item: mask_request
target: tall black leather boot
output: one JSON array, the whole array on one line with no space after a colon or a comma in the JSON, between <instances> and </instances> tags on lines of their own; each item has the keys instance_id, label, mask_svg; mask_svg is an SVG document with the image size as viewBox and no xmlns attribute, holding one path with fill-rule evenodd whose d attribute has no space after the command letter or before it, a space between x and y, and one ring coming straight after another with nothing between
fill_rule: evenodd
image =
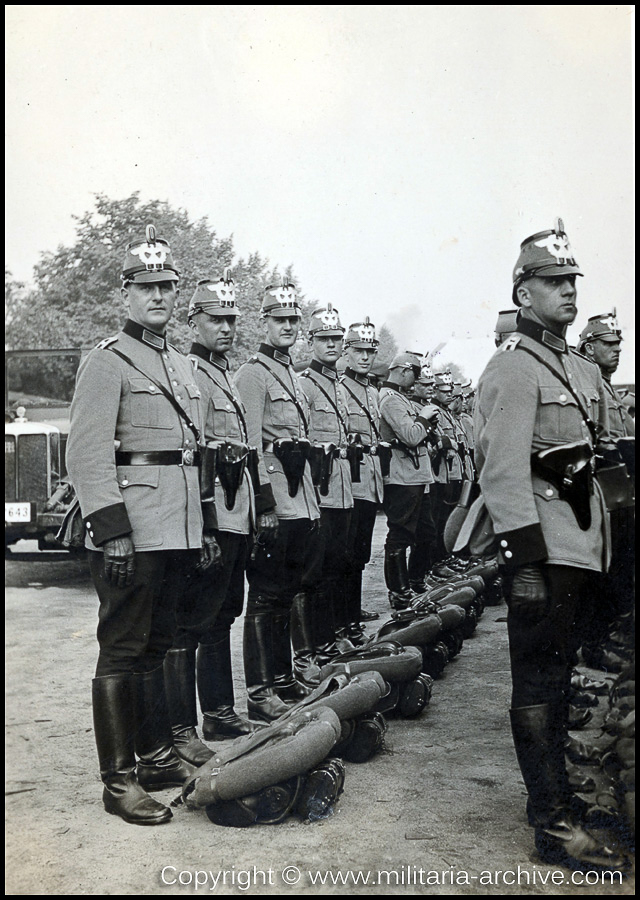
<instances>
[{"instance_id":1,"label":"tall black leather boot","mask_svg":"<svg viewBox=\"0 0 640 900\"><path fill-rule=\"evenodd\" d=\"M274 614L270 608L263 611L249 612L245 615L243 639L245 678L247 686L249 715L261 721L271 722L289 710L289 706L277 696L274 690L275 671L274 666Z\"/></svg>"},{"instance_id":2,"label":"tall black leather boot","mask_svg":"<svg viewBox=\"0 0 640 900\"><path fill-rule=\"evenodd\" d=\"M183 648L169 650L164 661L164 676L169 716L172 728L174 749L179 757L194 766L201 766L213 756L213 752L202 743L197 734L196 675L196 650Z\"/></svg>"},{"instance_id":3,"label":"tall black leather boot","mask_svg":"<svg viewBox=\"0 0 640 900\"><path fill-rule=\"evenodd\" d=\"M336 623L344 620L344 611L339 610L344 604L338 602L337 592L331 586L323 590L319 589L314 593L312 605L314 643L315 651L315 661L318 666L325 665L340 654L336 641ZM347 635L342 635L344 639Z\"/></svg>"},{"instance_id":4,"label":"tall black leather boot","mask_svg":"<svg viewBox=\"0 0 640 900\"><path fill-rule=\"evenodd\" d=\"M239 716L234 709L234 694L232 676L230 633L227 632L222 639L212 644L200 644L197 659L197 680L200 703L203 713L203 735L206 740L221 740L253 733L257 727Z\"/></svg>"},{"instance_id":5,"label":"tall black leather boot","mask_svg":"<svg viewBox=\"0 0 640 900\"><path fill-rule=\"evenodd\" d=\"M281 609L274 614L274 631L281 636L274 644L274 690L283 702L295 703L307 696L312 690L312 686L307 686L296 680L293 674L290 635L290 611Z\"/></svg>"},{"instance_id":6,"label":"tall black leather boot","mask_svg":"<svg viewBox=\"0 0 640 900\"><path fill-rule=\"evenodd\" d=\"M406 547L385 547L384 575L389 594L390 605L395 609L404 609L409 607L414 596L409 583L406 555Z\"/></svg>"},{"instance_id":7,"label":"tall black leather boot","mask_svg":"<svg viewBox=\"0 0 640 900\"><path fill-rule=\"evenodd\" d=\"M181 786L192 773L194 769L176 754L173 745L173 738L164 683L164 673L163 666L159 666L153 671L134 675L134 692L136 716L135 750L139 760L137 768L138 781L147 790L158 790Z\"/></svg>"},{"instance_id":8,"label":"tall black leather boot","mask_svg":"<svg viewBox=\"0 0 640 900\"><path fill-rule=\"evenodd\" d=\"M516 708L510 711L513 737L518 761L529 796L534 823L536 847L541 858L545 863L563 865L575 870L588 869L623 869L626 865L626 859L601 843L588 831L579 824L571 807L571 794L566 771L563 742L562 714L550 704Z\"/></svg>"},{"instance_id":9,"label":"tall black leather boot","mask_svg":"<svg viewBox=\"0 0 640 900\"><path fill-rule=\"evenodd\" d=\"M315 657L315 631L314 598L306 592L300 592L294 596L292 603L290 625L293 654L293 669L296 679L306 684L316 683L319 679L319 670Z\"/></svg>"},{"instance_id":10,"label":"tall black leather boot","mask_svg":"<svg viewBox=\"0 0 640 900\"><path fill-rule=\"evenodd\" d=\"M128 823L143 825L156 825L165 823L172 818L171 810L149 796L137 781L133 741L135 725L132 690L132 676L127 674L96 677L92 683L92 698L94 730L99 760L101 777L104 784L103 803L107 812L119 816Z\"/></svg>"}]
</instances>

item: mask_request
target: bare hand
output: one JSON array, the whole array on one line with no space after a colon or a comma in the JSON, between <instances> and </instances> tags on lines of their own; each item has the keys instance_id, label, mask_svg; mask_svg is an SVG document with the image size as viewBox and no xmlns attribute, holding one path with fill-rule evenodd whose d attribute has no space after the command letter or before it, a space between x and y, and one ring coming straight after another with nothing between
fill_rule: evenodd
<instances>
[{"instance_id":1,"label":"bare hand","mask_svg":"<svg viewBox=\"0 0 640 900\"><path fill-rule=\"evenodd\" d=\"M119 588L123 588L132 584L135 571L135 550L131 537L127 535L109 540L103 545L104 557L104 580Z\"/></svg>"}]
</instances>

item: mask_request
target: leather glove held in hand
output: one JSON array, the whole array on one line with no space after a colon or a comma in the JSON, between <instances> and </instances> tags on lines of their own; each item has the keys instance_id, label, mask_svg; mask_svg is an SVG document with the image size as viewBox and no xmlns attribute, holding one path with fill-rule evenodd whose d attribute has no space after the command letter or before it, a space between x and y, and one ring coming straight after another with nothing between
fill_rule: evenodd
<instances>
[{"instance_id":1,"label":"leather glove held in hand","mask_svg":"<svg viewBox=\"0 0 640 900\"><path fill-rule=\"evenodd\" d=\"M251 557L254 561L260 548L264 548L275 541L278 531L278 518L274 512L257 515L256 530Z\"/></svg>"},{"instance_id":2,"label":"leather glove held in hand","mask_svg":"<svg viewBox=\"0 0 640 900\"><path fill-rule=\"evenodd\" d=\"M547 586L541 568L535 565L525 565L518 569L513 577L508 604L511 613L533 624L539 622L546 614L548 610L548 595Z\"/></svg>"},{"instance_id":3,"label":"leather glove held in hand","mask_svg":"<svg viewBox=\"0 0 640 900\"><path fill-rule=\"evenodd\" d=\"M135 551L131 537L127 535L109 540L103 545L104 559L104 580L118 588L122 588L132 584L135 570Z\"/></svg>"},{"instance_id":4,"label":"leather glove held in hand","mask_svg":"<svg viewBox=\"0 0 640 900\"><path fill-rule=\"evenodd\" d=\"M204 571L213 566L218 567L222 561L222 555L220 547L213 532L205 531L203 534L202 547L200 553L200 561L196 568L200 571Z\"/></svg>"}]
</instances>

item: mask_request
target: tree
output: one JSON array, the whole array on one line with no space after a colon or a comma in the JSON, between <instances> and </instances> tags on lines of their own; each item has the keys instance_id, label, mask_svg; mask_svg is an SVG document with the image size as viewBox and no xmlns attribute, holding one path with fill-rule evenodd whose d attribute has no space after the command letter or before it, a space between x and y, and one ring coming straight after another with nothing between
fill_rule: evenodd
<instances>
[{"instance_id":1,"label":"tree","mask_svg":"<svg viewBox=\"0 0 640 900\"><path fill-rule=\"evenodd\" d=\"M6 273L7 345L14 349L77 346L89 347L120 329L125 315L119 291L121 266L127 243L137 236L143 236L146 224L152 221L159 236L168 240L181 275L181 295L179 309L168 327L168 338L182 350L188 349L192 337L186 321L186 308L198 281L206 277L218 276L226 266L231 266L242 316L233 360L243 361L256 347L263 335L259 319L259 309L265 285L279 281L280 272L256 252L234 262L233 237L219 238L206 217L192 222L185 210L173 208L165 201L141 202L138 192L122 200L112 200L102 194L96 195L94 208L77 218L76 239L72 247L59 246L55 252L43 253L34 270L35 287L27 292ZM293 281L294 276L290 266L282 273Z\"/></svg>"}]
</instances>

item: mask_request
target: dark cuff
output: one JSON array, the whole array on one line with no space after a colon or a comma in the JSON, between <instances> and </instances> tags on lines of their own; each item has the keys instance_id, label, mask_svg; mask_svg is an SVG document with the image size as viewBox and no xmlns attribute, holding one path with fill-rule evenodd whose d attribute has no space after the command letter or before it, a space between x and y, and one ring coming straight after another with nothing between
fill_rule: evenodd
<instances>
[{"instance_id":1,"label":"dark cuff","mask_svg":"<svg viewBox=\"0 0 640 900\"><path fill-rule=\"evenodd\" d=\"M99 547L108 541L122 536L131 534L132 528L124 503L118 503L95 511L84 519L86 532L95 546Z\"/></svg>"},{"instance_id":2,"label":"dark cuff","mask_svg":"<svg viewBox=\"0 0 640 900\"><path fill-rule=\"evenodd\" d=\"M500 552L507 570L512 571L521 566L534 563L547 561L548 553L544 537L540 524L533 524L516 530L495 535L496 536Z\"/></svg>"},{"instance_id":3,"label":"dark cuff","mask_svg":"<svg viewBox=\"0 0 640 900\"><path fill-rule=\"evenodd\" d=\"M205 531L218 530L218 523L217 512L215 504L212 500L202 503L203 527Z\"/></svg>"},{"instance_id":4,"label":"dark cuff","mask_svg":"<svg viewBox=\"0 0 640 900\"><path fill-rule=\"evenodd\" d=\"M453 444L450 438L446 435L442 435L440 438L443 450L448 450L453 448Z\"/></svg>"},{"instance_id":5,"label":"dark cuff","mask_svg":"<svg viewBox=\"0 0 640 900\"><path fill-rule=\"evenodd\" d=\"M427 434L432 431L435 427L434 423L428 419L418 414L416 421L423 425Z\"/></svg>"},{"instance_id":6,"label":"dark cuff","mask_svg":"<svg viewBox=\"0 0 640 900\"><path fill-rule=\"evenodd\" d=\"M276 503L271 483L261 484L259 493L256 497L256 514L259 515L275 512Z\"/></svg>"}]
</instances>

